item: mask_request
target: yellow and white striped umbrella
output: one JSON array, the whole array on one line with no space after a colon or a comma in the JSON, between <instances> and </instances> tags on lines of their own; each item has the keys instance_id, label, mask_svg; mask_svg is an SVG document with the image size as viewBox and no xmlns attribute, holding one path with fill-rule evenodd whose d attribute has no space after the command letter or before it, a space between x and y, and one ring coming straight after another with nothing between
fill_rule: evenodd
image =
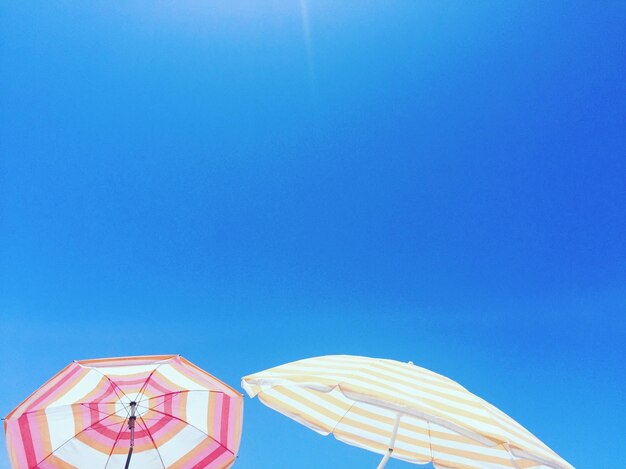
<instances>
[{"instance_id":1,"label":"yellow and white striped umbrella","mask_svg":"<svg viewBox=\"0 0 626 469\"><path fill-rule=\"evenodd\" d=\"M323 435L333 434L338 440L384 455L378 468L382 468L391 457L417 464L431 463L437 468L460 468L467 469L490 468L538 468L573 469L570 465L517 422L487 402L473 394L457 383L443 376L412 364L391 360L342 355L306 359L286 364L244 377L241 385L251 397L257 396L266 405Z\"/></svg>"}]
</instances>

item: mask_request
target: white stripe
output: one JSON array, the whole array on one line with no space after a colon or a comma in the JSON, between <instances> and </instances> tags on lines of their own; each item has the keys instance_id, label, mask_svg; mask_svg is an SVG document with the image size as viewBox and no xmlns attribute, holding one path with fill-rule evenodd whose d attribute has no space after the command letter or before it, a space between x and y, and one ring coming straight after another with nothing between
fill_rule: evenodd
<instances>
[{"instance_id":1,"label":"white stripe","mask_svg":"<svg viewBox=\"0 0 626 469\"><path fill-rule=\"evenodd\" d=\"M203 432L208 433L207 423L208 416L209 392L187 392L186 421L191 425L195 426Z\"/></svg>"},{"instance_id":2,"label":"white stripe","mask_svg":"<svg viewBox=\"0 0 626 469\"><path fill-rule=\"evenodd\" d=\"M101 367L93 367L82 365L85 368L90 368L95 369L101 373L107 376L123 376L136 374L143 373L149 373L155 369L160 365L156 364L151 364L147 365L133 365L123 366Z\"/></svg>"},{"instance_id":3,"label":"white stripe","mask_svg":"<svg viewBox=\"0 0 626 469\"><path fill-rule=\"evenodd\" d=\"M163 444L159 446L159 452L167 468L184 456L204 440L208 437L198 430L188 425L186 425L173 437Z\"/></svg>"},{"instance_id":4,"label":"white stripe","mask_svg":"<svg viewBox=\"0 0 626 469\"><path fill-rule=\"evenodd\" d=\"M99 373L90 370L89 372L64 394L62 395L56 400L48 405L47 408L58 406L60 406L83 402L84 397L96 388L103 378Z\"/></svg>"},{"instance_id":5,"label":"white stripe","mask_svg":"<svg viewBox=\"0 0 626 469\"><path fill-rule=\"evenodd\" d=\"M64 443L75 436L75 427L73 414L71 406L60 406L62 407L46 408L45 411L52 451L56 449Z\"/></svg>"},{"instance_id":6,"label":"white stripe","mask_svg":"<svg viewBox=\"0 0 626 469\"><path fill-rule=\"evenodd\" d=\"M161 365L156 373L161 375L182 389L189 390L206 390L209 389L196 382L188 378L172 366L168 364Z\"/></svg>"},{"instance_id":7,"label":"white stripe","mask_svg":"<svg viewBox=\"0 0 626 469\"><path fill-rule=\"evenodd\" d=\"M330 370L353 371L357 370L366 371L372 371L378 374L382 374L393 380L407 380L409 383L422 385L427 384L440 391L450 393L459 397L466 398L469 391L457 383L441 376L431 373L427 373L425 369L412 365L392 366L382 363L376 363L341 361L342 362L333 361L327 364L324 360L312 359L316 361L304 362L305 361L296 362L267 370L267 372L271 372L281 370L287 370L310 371L316 369L321 372Z\"/></svg>"},{"instance_id":8,"label":"white stripe","mask_svg":"<svg viewBox=\"0 0 626 469\"><path fill-rule=\"evenodd\" d=\"M339 391L334 391L330 393L321 393L304 388L294 387L290 387L289 391L305 399L310 403L321 407L336 415L339 420L342 417L353 403L354 401L348 399ZM341 402L345 405L345 408L336 406L331 400L333 397Z\"/></svg>"},{"instance_id":9,"label":"white stripe","mask_svg":"<svg viewBox=\"0 0 626 469\"><path fill-rule=\"evenodd\" d=\"M508 462L503 465L484 461L477 461L476 459L459 456L449 453L439 452L435 452L434 457L435 461L439 458L455 463L465 465L482 469L483 468L496 469L505 468L509 469L514 468L512 462ZM505 451L503 459L504 458L508 457Z\"/></svg>"},{"instance_id":10,"label":"white stripe","mask_svg":"<svg viewBox=\"0 0 626 469\"><path fill-rule=\"evenodd\" d=\"M479 431L497 435L501 435L501 428L465 416L440 409L413 398L404 394L394 393L390 390L376 386L363 383L358 382L357 385L368 389L368 394L366 395L354 392L350 392L346 389L341 389L347 398L357 401L364 402L395 410L429 420L442 423L442 418L438 415L445 415L467 426L466 429L470 432L475 434L474 438L482 440L484 439L475 432ZM409 405L398 403L393 407L385 400L374 398L376 389L384 393L393 397L399 398L400 402L404 401ZM295 383L287 388L293 391L299 389L300 383ZM263 379L263 386L266 387L271 383L271 380ZM276 383L285 386L285 380L283 379Z\"/></svg>"},{"instance_id":11,"label":"white stripe","mask_svg":"<svg viewBox=\"0 0 626 469\"><path fill-rule=\"evenodd\" d=\"M342 373L333 371L334 372L326 372L320 378L327 380L332 380L335 382L349 384L394 395L406 400L416 401L415 397L419 396L441 404L450 407L468 412L486 418L491 418L491 416L478 402L469 400L467 391L463 398L468 404L461 403L454 400L449 400L420 389L402 383L397 379L385 381L358 370L352 370L348 373ZM285 380L289 375L294 376L293 373L286 374L278 373L279 370L274 370L273 375L280 379ZM435 409L438 408L419 400L422 404ZM264 382L271 379L272 375L263 377ZM367 382L372 381L379 383L378 385ZM363 378L369 381L363 381L358 378ZM316 376L310 373L306 376Z\"/></svg>"},{"instance_id":12,"label":"white stripe","mask_svg":"<svg viewBox=\"0 0 626 469\"><path fill-rule=\"evenodd\" d=\"M471 451L490 456L507 457L507 453L503 451L500 447L489 447L478 444L474 440L467 439L463 442L453 441L434 436L433 440L436 444L450 448L466 451ZM429 444L428 427L424 421L403 415L398 433L399 436L397 441L401 441L403 437L409 439L420 441L427 445ZM393 420L395 413L391 411L384 412L371 406L365 407L359 403L359 408L363 408L363 410L374 413L386 418L386 421L380 420L374 420L357 414L351 410L345 418L371 426L387 432L390 434L393 428ZM460 438L459 434L434 424L431 424L431 432L437 432L446 434ZM349 425L345 420L337 427L347 431L352 431L357 435L361 430L357 427ZM416 427L422 429L425 433L418 433L408 427Z\"/></svg>"},{"instance_id":13,"label":"white stripe","mask_svg":"<svg viewBox=\"0 0 626 469\"><path fill-rule=\"evenodd\" d=\"M303 410L308 415L325 425L328 429L332 429L338 421L335 419L331 419L322 414L319 413L310 407L283 394L280 394L277 390L273 389L262 394L264 394L294 408ZM281 412L288 414L288 411L281 410ZM329 431L325 429L326 433Z\"/></svg>"},{"instance_id":14,"label":"white stripe","mask_svg":"<svg viewBox=\"0 0 626 469\"><path fill-rule=\"evenodd\" d=\"M158 469L163 467L158 452L152 447L145 451L138 451L135 446L131 459L130 468L143 468ZM124 468L127 458L127 454L112 454L109 463L107 464L106 469L119 469ZM88 465L87 467L97 467L94 465ZM84 466L77 466L80 468Z\"/></svg>"},{"instance_id":15,"label":"white stripe","mask_svg":"<svg viewBox=\"0 0 626 469\"><path fill-rule=\"evenodd\" d=\"M327 361L332 362L334 366L341 364L354 367L355 366L366 369L374 370L378 368L385 370L394 376L399 373L404 375L419 376L419 379L425 379L438 386L444 387L449 386L464 390L466 389L458 383L442 375L433 372L424 368L406 363L396 362L391 360L379 359L371 359L360 357L360 360L338 359L334 359L328 360L329 357L319 357L314 359L309 360L322 363L328 366Z\"/></svg>"},{"instance_id":16,"label":"white stripe","mask_svg":"<svg viewBox=\"0 0 626 469\"><path fill-rule=\"evenodd\" d=\"M88 445L75 438L74 438L57 450L54 455L69 464L78 468L96 468L94 467L104 468L109 454L104 454Z\"/></svg>"}]
</instances>

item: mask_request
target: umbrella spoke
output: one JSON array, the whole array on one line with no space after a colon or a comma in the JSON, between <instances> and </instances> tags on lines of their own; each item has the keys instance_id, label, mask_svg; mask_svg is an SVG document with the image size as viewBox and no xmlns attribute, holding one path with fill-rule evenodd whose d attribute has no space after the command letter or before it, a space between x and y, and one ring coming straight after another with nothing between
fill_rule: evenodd
<instances>
[{"instance_id":1,"label":"umbrella spoke","mask_svg":"<svg viewBox=\"0 0 626 469\"><path fill-rule=\"evenodd\" d=\"M104 374L97 369L97 367L92 367L91 369L95 371L108 380L112 385L115 392L117 396L121 403L123 401L122 397L123 396L127 399L129 398L128 397L120 387L108 376ZM116 388L117 389L121 392L122 396L118 395Z\"/></svg>"},{"instance_id":2,"label":"umbrella spoke","mask_svg":"<svg viewBox=\"0 0 626 469\"><path fill-rule=\"evenodd\" d=\"M164 462L152 435L145 421L141 415L139 415L140 422L141 421L144 425L145 430L148 434L149 438L152 443L164 469L165 469L165 465ZM138 426L139 424L141 428L141 426L138 421Z\"/></svg>"},{"instance_id":3,"label":"umbrella spoke","mask_svg":"<svg viewBox=\"0 0 626 469\"><path fill-rule=\"evenodd\" d=\"M56 448L50 453L35 465L38 466L51 456L58 451L68 443L74 439L79 435L84 433L92 428L99 423L116 414L116 412L114 412L97 421L93 423L89 426L75 434L75 435L68 439L58 447Z\"/></svg>"},{"instance_id":4,"label":"umbrella spoke","mask_svg":"<svg viewBox=\"0 0 626 469\"><path fill-rule=\"evenodd\" d=\"M85 406L93 410L97 410L99 412L103 414L108 415L107 413L90 407L89 406L93 404L101 405L108 405L117 404L117 402L75 402L77 403L72 403L55 406L52 406L44 408L36 409L24 412L22 415L32 415L45 414L51 410L64 409L62 408L77 406Z\"/></svg>"},{"instance_id":5,"label":"umbrella spoke","mask_svg":"<svg viewBox=\"0 0 626 469\"><path fill-rule=\"evenodd\" d=\"M128 419L129 418L125 418L119 430L115 440L110 451L105 464L104 469L106 469L119 439Z\"/></svg>"},{"instance_id":6,"label":"umbrella spoke","mask_svg":"<svg viewBox=\"0 0 626 469\"><path fill-rule=\"evenodd\" d=\"M151 397L147 399L144 399L140 402L147 402L147 401L162 397L166 398L158 404L164 404L168 402L178 395L187 393L198 392L209 393L220 394L224 394L224 391L204 390L180 390L182 391L177 391L169 393ZM141 407L146 407L145 405Z\"/></svg>"},{"instance_id":7,"label":"umbrella spoke","mask_svg":"<svg viewBox=\"0 0 626 469\"><path fill-rule=\"evenodd\" d=\"M83 406L89 409L89 410L93 410L101 414L109 415L105 412L101 410L96 407L92 407L91 404L95 404L98 405L103 404L110 405L114 405L118 404L118 403L81 403L81 406ZM121 404L127 412L128 413L127 409L126 408L122 402L119 403L120 404ZM114 412L117 413L117 411Z\"/></svg>"},{"instance_id":8,"label":"umbrella spoke","mask_svg":"<svg viewBox=\"0 0 626 469\"><path fill-rule=\"evenodd\" d=\"M163 415L179 421L197 430L208 438L215 442L222 447L234 455L233 451L232 451L207 433L202 430L194 425L190 423L185 420L170 414L166 413L153 408L148 409Z\"/></svg>"},{"instance_id":9,"label":"umbrella spoke","mask_svg":"<svg viewBox=\"0 0 626 469\"><path fill-rule=\"evenodd\" d=\"M147 387L148 383L154 374L163 364L159 364L155 368L149 375L138 392L133 400L133 402L137 402L139 401L139 397L142 393Z\"/></svg>"}]
</instances>

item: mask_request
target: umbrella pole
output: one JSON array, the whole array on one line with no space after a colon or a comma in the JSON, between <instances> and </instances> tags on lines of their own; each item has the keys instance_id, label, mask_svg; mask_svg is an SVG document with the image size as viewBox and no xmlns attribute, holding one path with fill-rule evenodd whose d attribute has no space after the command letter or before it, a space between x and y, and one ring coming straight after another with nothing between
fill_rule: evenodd
<instances>
[{"instance_id":1,"label":"umbrella pole","mask_svg":"<svg viewBox=\"0 0 626 469\"><path fill-rule=\"evenodd\" d=\"M384 469L394 450L395 442L396 439L401 417L401 413L398 413L395 422L392 434L390 439L388 451L385 454L378 466L377 469Z\"/></svg>"},{"instance_id":2,"label":"umbrella pole","mask_svg":"<svg viewBox=\"0 0 626 469\"><path fill-rule=\"evenodd\" d=\"M389 449L385 454L383 458L379 464L377 468L378 469L383 469L386 465L393 451L392 449Z\"/></svg>"},{"instance_id":3,"label":"umbrella pole","mask_svg":"<svg viewBox=\"0 0 626 469\"><path fill-rule=\"evenodd\" d=\"M130 404L131 410L131 414L129 420L128 427L130 431L130 447L125 466L125 469L129 469L130 462L132 455L134 447L134 435L136 416L135 414L136 410L136 402L132 401Z\"/></svg>"}]
</instances>

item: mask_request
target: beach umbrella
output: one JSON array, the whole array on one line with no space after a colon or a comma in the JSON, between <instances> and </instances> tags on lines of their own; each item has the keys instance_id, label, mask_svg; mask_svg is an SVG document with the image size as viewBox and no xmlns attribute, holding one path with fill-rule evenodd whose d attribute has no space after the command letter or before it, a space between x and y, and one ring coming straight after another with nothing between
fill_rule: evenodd
<instances>
[{"instance_id":1,"label":"beach umbrella","mask_svg":"<svg viewBox=\"0 0 626 469\"><path fill-rule=\"evenodd\" d=\"M436 468L514 468L518 469L535 468L572 469L570 465L514 420L487 402L471 393L453 380L415 365L391 360L342 355L306 359L283 365L244 377L241 385L251 397L257 396L264 404L323 435L333 434L340 441L384 455L379 467L384 467L390 457L416 464L432 463Z\"/></svg>"},{"instance_id":2,"label":"beach umbrella","mask_svg":"<svg viewBox=\"0 0 626 469\"><path fill-rule=\"evenodd\" d=\"M242 426L243 395L180 356L170 355L115 358L74 361L37 390L7 416L4 422L7 446L13 468L90 468L226 468L231 466L237 454Z\"/></svg>"}]
</instances>

